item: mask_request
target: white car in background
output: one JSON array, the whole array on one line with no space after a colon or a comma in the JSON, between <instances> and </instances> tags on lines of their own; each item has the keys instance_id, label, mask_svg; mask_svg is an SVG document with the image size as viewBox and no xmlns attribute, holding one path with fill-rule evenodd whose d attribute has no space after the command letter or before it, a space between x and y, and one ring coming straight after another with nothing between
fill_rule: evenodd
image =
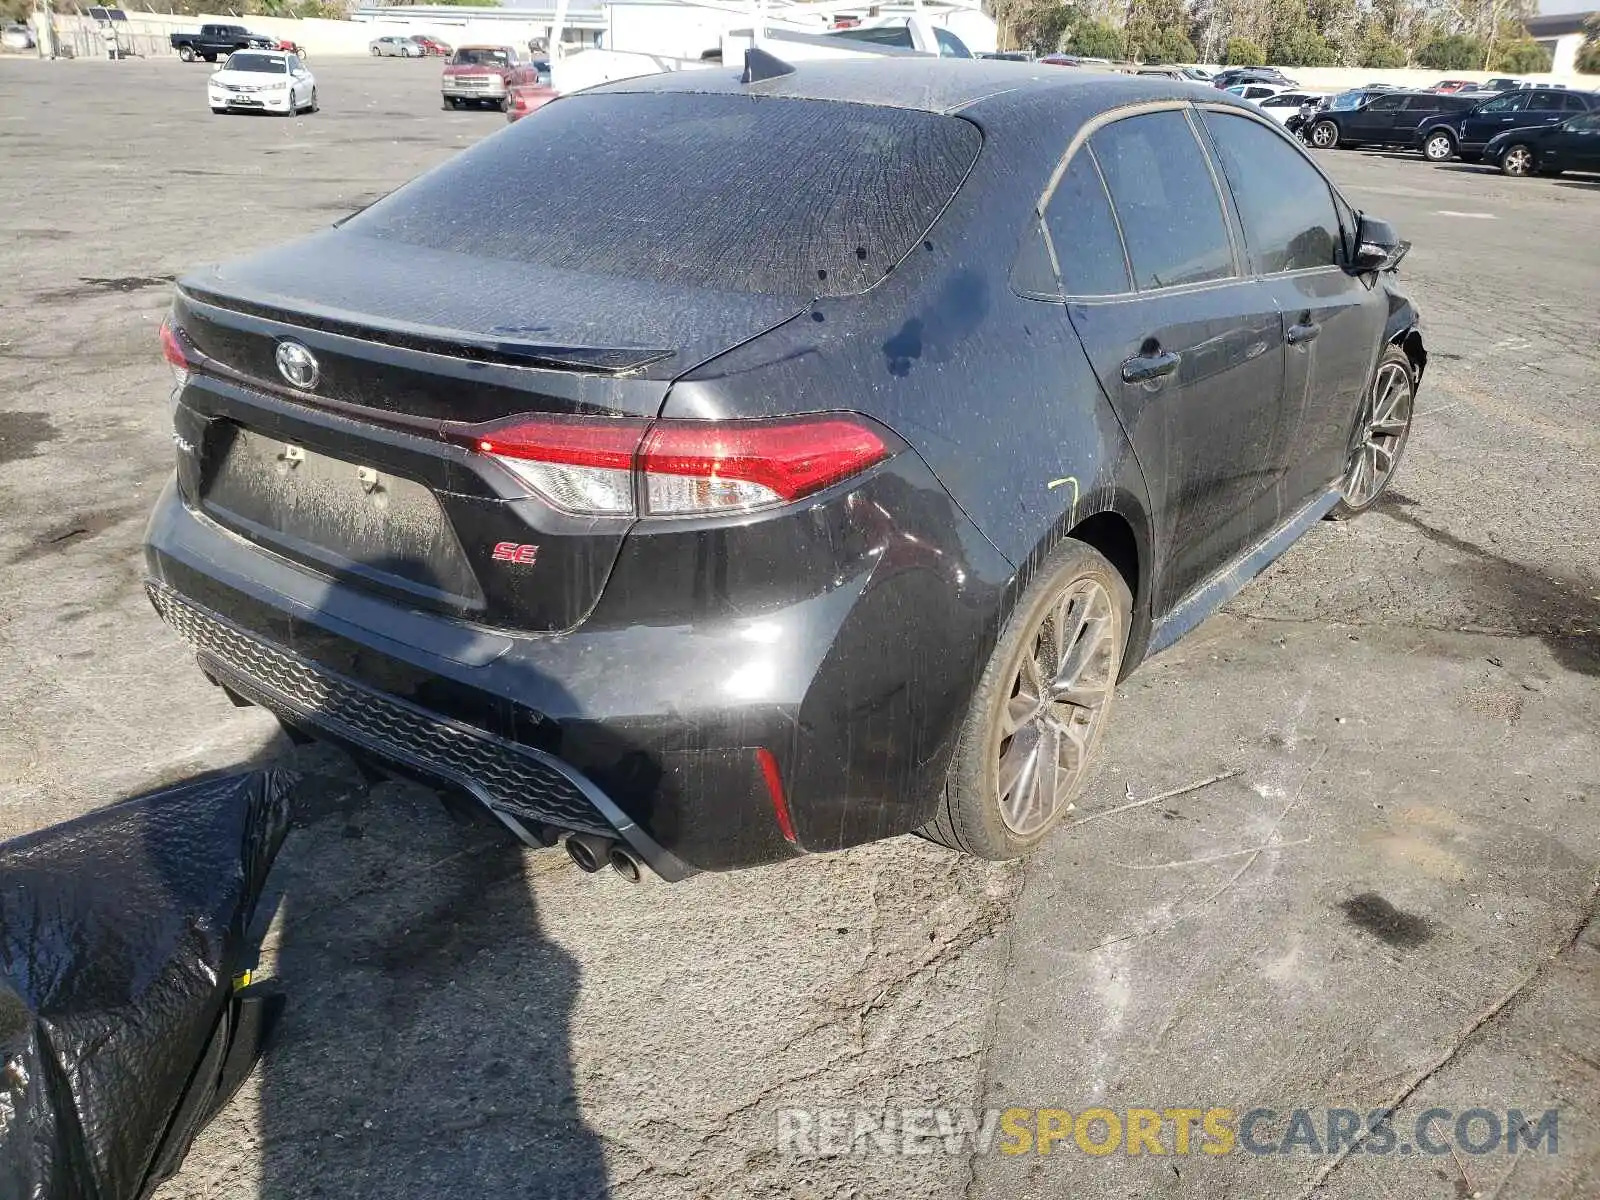
<instances>
[{"instance_id":1,"label":"white car in background","mask_svg":"<svg viewBox=\"0 0 1600 1200\"><path fill-rule=\"evenodd\" d=\"M319 106L315 79L296 53L282 51L240 50L230 55L208 80L208 98L214 114L241 111L264 111L289 116L301 111L315 112Z\"/></svg>"},{"instance_id":2,"label":"white car in background","mask_svg":"<svg viewBox=\"0 0 1600 1200\"><path fill-rule=\"evenodd\" d=\"M388 56L411 57L423 57L427 51L409 36L382 36L369 43L369 53L375 57Z\"/></svg>"},{"instance_id":3,"label":"white car in background","mask_svg":"<svg viewBox=\"0 0 1600 1200\"><path fill-rule=\"evenodd\" d=\"M1224 89L1227 93L1259 104L1263 101L1279 94L1293 89L1287 86L1259 83L1240 83Z\"/></svg>"},{"instance_id":4,"label":"white car in background","mask_svg":"<svg viewBox=\"0 0 1600 1200\"><path fill-rule=\"evenodd\" d=\"M1281 90L1275 95L1256 101L1257 105L1266 113L1281 124L1285 123L1306 104L1320 104L1326 97L1325 93L1310 92L1297 89Z\"/></svg>"}]
</instances>

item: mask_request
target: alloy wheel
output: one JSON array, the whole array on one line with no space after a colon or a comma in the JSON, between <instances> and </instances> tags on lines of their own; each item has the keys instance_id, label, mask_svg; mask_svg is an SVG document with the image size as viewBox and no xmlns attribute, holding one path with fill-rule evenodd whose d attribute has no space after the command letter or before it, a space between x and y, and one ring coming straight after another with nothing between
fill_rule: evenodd
<instances>
[{"instance_id":1,"label":"alloy wheel","mask_svg":"<svg viewBox=\"0 0 1600 1200\"><path fill-rule=\"evenodd\" d=\"M1408 433L1412 415L1413 391L1408 368L1397 362L1386 362L1381 366L1365 403L1342 489L1345 503L1351 509L1361 509L1373 502L1389 481Z\"/></svg>"},{"instance_id":2,"label":"alloy wheel","mask_svg":"<svg viewBox=\"0 0 1600 1200\"><path fill-rule=\"evenodd\" d=\"M1516 145L1507 150L1502 160L1502 167L1505 174L1518 177L1526 176L1532 173L1534 165L1533 153L1526 145Z\"/></svg>"},{"instance_id":3,"label":"alloy wheel","mask_svg":"<svg viewBox=\"0 0 1600 1200\"><path fill-rule=\"evenodd\" d=\"M1073 797L1087 765L1097 727L1113 689L1120 664L1121 641L1116 608L1106 588L1095 578L1080 578L1072 582L1052 604L1024 644L1029 647L1018 668L1001 719L999 752L996 761L996 792L1003 822L1014 834L1026 837L1050 823Z\"/></svg>"},{"instance_id":4,"label":"alloy wheel","mask_svg":"<svg viewBox=\"0 0 1600 1200\"><path fill-rule=\"evenodd\" d=\"M1428 138L1424 148L1425 157L1434 162L1440 162L1449 159L1453 153L1453 144L1448 136L1441 134Z\"/></svg>"},{"instance_id":5,"label":"alloy wheel","mask_svg":"<svg viewBox=\"0 0 1600 1200\"><path fill-rule=\"evenodd\" d=\"M1318 148L1325 149L1334 147L1338 139L1338 129L1330 122L1324 121L1317 124L1312 130L1312 143Z\"/></svg>"}]
</instances>

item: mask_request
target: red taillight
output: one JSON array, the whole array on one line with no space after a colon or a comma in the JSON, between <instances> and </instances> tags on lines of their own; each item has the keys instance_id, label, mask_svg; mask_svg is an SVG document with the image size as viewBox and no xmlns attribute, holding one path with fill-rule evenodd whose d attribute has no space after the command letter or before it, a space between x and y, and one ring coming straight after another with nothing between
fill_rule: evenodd
<instances>
[{"instance_id":1,"label":"red taillight","mask_svg":"<svg viewBox=\"0 0 1600 1200\"><path fill-rule=\"evenodd\" d=\"M783 788L778 765L774 756L766 748L757 748L756 757L771 799L779 829L785 839L791 843L796 843L797 839Z\"/></svg>"},{"instance_id":2,"label":"red taillight","mask_svg":"<svg viewBox=\"0 0 1600 1200\"><path fill-rule=\"evenodd\" d=\"M636 494L642 496L644 512L651 515L703 515L746 511L793 502L865 470L893 453L882 434L865 419L843 414L821 414L806 417L724 422L586 418L535 418L492 429L467 429L451 437L495 458L535 492L565 511L589 515L632 515L637 511Z\"/></svg>"},{"instance_id":3,"label":"red taillight","mask_svg":"<svg viewBox=\"0 0 1600 1200\"><path fill-rule=\"evenodd\" d=\"M883 439L863 422L847 417L828 415L779 421L725 422L663 422L654 427L645 440L640 461L646 476L649 512L655 513L693 513L792 502L866 469L889 455Z\"/></svg>"},{"instance_id":4,"label":"red taillight","mask_svg":"<svg viewBox=\"0 0 1600 1200\"><path fill-rule=\"evenodd\" d=\"M178 386L186 385L189 377L190 365L181 337L173 328L169 322L164 321L160 330L160 340L164 358L171 368Z\"/></svg>"}]
</instances>

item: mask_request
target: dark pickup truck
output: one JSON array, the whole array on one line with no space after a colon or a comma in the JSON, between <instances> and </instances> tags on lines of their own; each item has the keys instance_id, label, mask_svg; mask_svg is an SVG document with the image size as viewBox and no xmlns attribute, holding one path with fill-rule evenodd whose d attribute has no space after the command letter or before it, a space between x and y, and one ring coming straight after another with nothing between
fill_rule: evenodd
<instances>
[{"instance_id":1,"label":"dark pickup truck","mask_svg":"<svg viewBox=\"0 0 1600 1200\"><path fill-rule=\"evenodd\" d=\"M223 24L203 24L198 33L175 33L170 36L171 45L184 62L193 62L198 58L214 63L219 56L225 56L239 49L262 49L276 47L276 40L254 33L239 25Z\"/></svg>"}]
</instances>

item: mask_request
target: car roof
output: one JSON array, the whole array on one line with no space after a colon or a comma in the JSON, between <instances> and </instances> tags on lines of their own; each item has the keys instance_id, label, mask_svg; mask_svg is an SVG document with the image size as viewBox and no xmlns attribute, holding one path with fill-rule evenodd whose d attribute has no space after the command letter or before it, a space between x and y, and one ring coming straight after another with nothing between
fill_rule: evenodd
<instances>
[{"instance_id":1,"label":"car roof","mask_svg":"<svg viewBox=\"0 0 1600 1200\"><path fill-rule=\"evenodd\" d=\"M585 90L585 94L616 93L682 93L727 94L846 102L947 114L977 109L995 116L1011 106L1022 107L1050 93L1083 101L1092 97L1108 109L1147 100L1217 98L1225 94L1207 85L1161 76L1144 76L1085 70L1065 71L1047 66L1032 74L1026 64L991 60L898 56L859 61L829 60L803 62L790 73L749 84L740 83L740 71L729 67L673 72L622 80Z\"/></svg>"}]
</instances>

